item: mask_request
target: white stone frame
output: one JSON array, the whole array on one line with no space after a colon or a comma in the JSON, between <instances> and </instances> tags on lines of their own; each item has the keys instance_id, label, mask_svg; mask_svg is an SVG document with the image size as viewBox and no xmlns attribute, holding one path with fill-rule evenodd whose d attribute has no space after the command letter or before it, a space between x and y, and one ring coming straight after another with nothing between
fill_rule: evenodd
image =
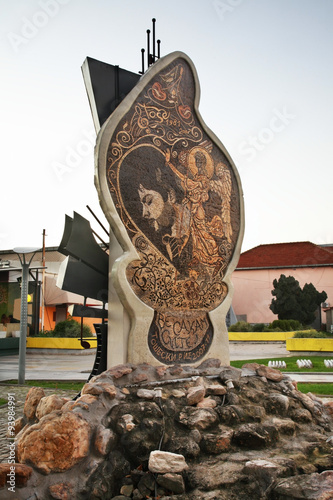
<instances>
[{"instance_id":1,"label":"white stone frame","mask_svg":"<svg viewBox=\"0 0 333 500\"><path fill-rule=\"evenodd\" d=\"M238 185L240 209L240 229L233 255L223 280L227 284L229 292L223 302L215 309L208 313L214 330L213 341L206 355L200 361L210 358L219 358L224 366L230 364L228 335L225 319L231 304L233 292L233 286L231 280L231 275L238 263L244 231L244 211L243 194L240 178L235 165L224 146L214 133L207 126L199 113L200 87L196 70L193 63L187 55L178 51L170 54L160 59L146 71L137 84L115 110L99 131L95 149L95 183L101 206L113 232L110 241L109 292L108 345L108 367L127 362L136 364L146 362L156 366L161 364L150 352L147 341L149 328L153 318L154 310L142 302L134 293L126 277L126 269L130 262L140 258L131 241L114 205L109 189L105 171L107 163L107 154L110 138L122 118L129 110L136 99L152 78L176 59L180 58L184 59L191 69L194 77L195 87L194 109L201 127L213 142L221 149L228 159L233 170Z\"/></svg>"}]
</instances>

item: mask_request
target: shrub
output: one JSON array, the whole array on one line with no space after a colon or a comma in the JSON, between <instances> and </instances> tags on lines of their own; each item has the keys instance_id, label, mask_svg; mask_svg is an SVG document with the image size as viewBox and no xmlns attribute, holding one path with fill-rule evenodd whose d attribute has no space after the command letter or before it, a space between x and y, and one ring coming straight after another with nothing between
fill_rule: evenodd
<instances>
[{"instance_id":1,"label":"shrub","mask_svg":"<svg viewBox=\"0 0 333 500\"><path fill-rule=\"evenodd\" d=\"M80 337L81 333L81 326L78 322L73 319L69 319L58 323L55 327L53 333L53 337L58 337L75 338ZM83 324L83 337L91 336L91 330L89 326Z\"/></svg>"},{"instance_id":2,"label":"shrub","mask_svg":"<svg viewBox=\"0 0 333 500\"><path fill-rule=\"evenodd\" d=\"M313 329L310 330L300 331L299 331L294 334L293 338L330 338L330 335L326 332L319 332Z\"/></svg>"},{"instance_id":3,"label":"shrub","mask_svg":"<svg viewBox=\"0 0 333 500\"><path fill-rule=\"evenodd\" d=\"M281 332L284 331L279 328L277 326L276 328L272 328L269 326L265 326L264 330L262 331L267 332L271 332L269 333L276 332Z\"/></svg>"},{"instance_id":4,"label":"shrub","mask_svg":"<svg viewBox=\"0 0 333 500\"><path fill-rule=\"evenodd\" d=\"M39 337L47 338L54 337L54 332L51 330L41 330L38 334Z\"/></svg>"},{"instance_id":5,"label":"shrub","mask_svg":"<svg viewBox=\"0 0 333 500\"><path fill-rule=\"evenodd\" d=\"M257 323L252 326L252 331L255 332L264 332L266 327L267 326L263 323Z\"/></svg>"},{"instance_id":6,"label":"shrub","mask_svg":"<svg viewBox=\"0 0 333 500\"><path fill-rule=\"evenodd\" d=\"M230 332L251 332L252 330L252 328L250 324L244 321L239 321L233 325L230 326L229 329Z\"/></svg>"},{"instance_id":7,"label":"shrub","mask_svg":"<svg viewBox=\"0 0 333 500\"><path fill-rule=\"evenodd\" d=\"M291 326L291 331L295 331L304 329L303 325L298 321L296 320L291 319L290 321L289 319L290 328Z\"/></svg>"},{"instance_id":8,"label":"shrub","mask_svg":"<svg viewBox=\"0 0 333 500\"><path fill-rule=\"evenodd\" d=\"M283 319L285 320L274 320L269 326L270 329L273 330L277 328L281 331L295 331L300 330L303 328L300 322L296 320L290 319L292 320L287 320Z\"/></svg>"}]
</instances>

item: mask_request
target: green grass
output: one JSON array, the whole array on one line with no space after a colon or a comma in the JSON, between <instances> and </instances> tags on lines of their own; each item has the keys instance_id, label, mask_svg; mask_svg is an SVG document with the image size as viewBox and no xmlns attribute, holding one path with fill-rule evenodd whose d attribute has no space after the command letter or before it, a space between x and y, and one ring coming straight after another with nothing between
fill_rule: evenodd
<instances>
[{"instance_id":1,"label":"green grass","mask_svg":"<svg viewBox=\"0 0 333 500\"><path fill-rule=\"evenodd\" d=\"M25 385L30 386L35 386L43 388L50 388L63 390L67 390L80 391L85 383L79 382L71 382L57 381L51 380L53 381L35 380L30 380L25 382ZM15 385L18 383L17 380L4 381L4 383L10 385Z\"/></svg>"},{"instance_id":2,"label":"green grass","mask_svg":"<svg viewBox=\"0 0 333 500\"><path fill-rule=\"evenodd\" d=\"M333 359L329 356L293 356L291 357L272 358L262 359L240 360L230 362L231 366L238 368L240 368L247 363L256 363L268 366L268 362L274 360L285 361L286 365L286 368L277 368L284 373L293 372L305 373L318 372L333 373L333 368L326 368L324 364L324 359ZM333 395L333 383L297 383L297 387L300 392L305 393L310 392L316 395L326 395L328 396ZM299 359L304 359L311 360L314 368L298 368L296 361Z\"/></svg>"},{"instance_id":3,"label":"green grass","mask_svg":"<svg viewBox=\"0 0 333 500\"><path fill-rule=\"evenodd\" d=\"M298 390L304 393L310 392L316 395L326 395L328 396L333 395L333 383L297 383Z\"/></svg>"},{"instance_id":4,"label":"green grass","mask_svg":"<svg viewBox=\"0 0 333 500\"><path fill-rule=\"evenodd\" d=\"M6 404L7 404L8 401L6 400L8 399L0 398L0 406L2 406Z\"/></svg>"},{"instance_id":5,"label":"green grass","mask_svg":"<svg viewBox=\"0 0 333 500\"><path fill-rule=\"evenodd\" d=\"M324 362L325 359L333 359L331 356L293 356L291 357L272 358L262 359L240 360L230 362L231 366L238 368L240 368L246 363L255 363L262 364L268 366L268 361L285 361L286 365L286 368L277 368L283 372L309 372L307 373L316 372L333 373L333 368L329 368L325 367ZM311 361L313 365L313 368L298 368L296 363L298 359L306 359Z\"/></svg>"}]
</instances>

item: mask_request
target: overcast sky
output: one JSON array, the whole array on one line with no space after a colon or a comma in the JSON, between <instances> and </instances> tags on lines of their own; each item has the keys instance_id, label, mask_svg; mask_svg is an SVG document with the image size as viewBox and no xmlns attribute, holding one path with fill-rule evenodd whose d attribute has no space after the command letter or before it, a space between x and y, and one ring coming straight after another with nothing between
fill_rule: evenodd
<instances>
[{"instance_id":1,"label":"overcast sky","mask_svg":"<svg viewBox=\"0 0 333 500\"><path fill-rule=\"evenodd\" d=\"M242 251L260 244L296 241L311 241L318 244L333 243L332 137L333 133L333 0L170 0L166 2L145 0L0 0L1 52L2 68L1 85L1 206L0 249L5 250L18 246L42 246L42 229L46 229L46 246L58 246L61 240L66 214L72 216L74 211L89 219L93 228L104 238L104 234L87 209L87 204L105 224L94 184L93 148L95 139L92 119L80 67L87 56L136 72L141 69L141 48L146 47L146 30L151 28L151 18L156 17L156 34L161 40L161 56L176 51L186 52L196 67L201 87L200 112L207 125L220 139L234 160L241 178L245 203L245 233Z\"/></svg>"}]
</instances>

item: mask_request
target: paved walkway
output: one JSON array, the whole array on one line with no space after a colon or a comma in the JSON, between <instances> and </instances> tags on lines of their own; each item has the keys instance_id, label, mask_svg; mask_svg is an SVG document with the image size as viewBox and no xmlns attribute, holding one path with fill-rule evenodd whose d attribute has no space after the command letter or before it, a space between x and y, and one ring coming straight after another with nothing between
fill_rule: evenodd
<instances>
[{"instance_id":1,"label":"paved walkway","mask_svg":"<svg viewBox=\"0 0 333 500\"><path fill-rule=\"evenodd\" d=\"M263 343L259 342L229 342L229 348L230 358L232 361L237 360L260 359L265 358L273 360L283 357L287 357L290 356L290 352L286 350L285 342L267 342Z\"/></svg>"},{"instance_id":2,"label":"paved walkway","mask_svg":"<svg viewBox=\"0 0 333 500\"><path fill-rule=\"evenodd\" d=\"M55 354L33 353L27 352L26 357L25 380L72 380L85 381L91 372L95 359L95 353L82 355L68 354ZM0 357L0 381L18 380L18 367L19 359L18 355Z\"/></svg>"}]
</instances>

